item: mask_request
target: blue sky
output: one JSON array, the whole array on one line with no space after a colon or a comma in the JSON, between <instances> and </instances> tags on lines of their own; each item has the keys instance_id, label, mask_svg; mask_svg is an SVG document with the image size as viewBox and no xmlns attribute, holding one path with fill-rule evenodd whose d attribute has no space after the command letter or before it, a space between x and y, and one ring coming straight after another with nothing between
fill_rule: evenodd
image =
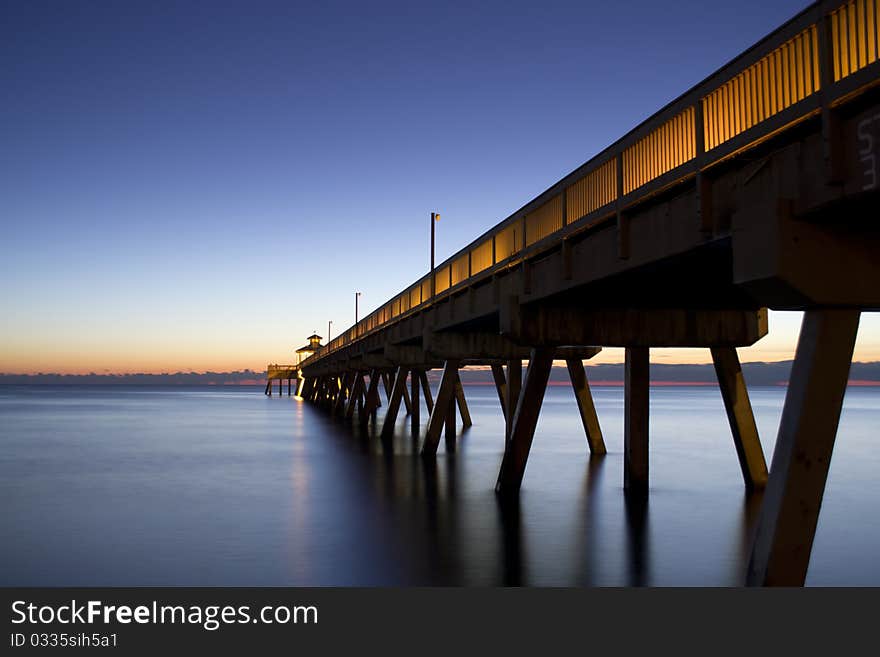
<instances>
[{"instance_id":1,"label":"blue sky","mask_svg":"<svg viewBox=\"0 0 880 657\"><path fill-rule=\"evenodd\" d=\"M3 324L0 328L0 371L148 371L258 368L285 360L313 329L325 336L329 319L339 331L353 322L354 291L360 290L362 316L427 271L429 211L439 210L438 259L451 254L803 8L803 1L743 2L500 3L94 2L4 2L0 13L0 197ZM794 346L798 317L773 315L770 335L746 354L750 360L788 358ZM880 358L880 324L865 317L856 358ZM700 353L662 352L659 360L706 360Z\"/></svg>"}]
</instances>

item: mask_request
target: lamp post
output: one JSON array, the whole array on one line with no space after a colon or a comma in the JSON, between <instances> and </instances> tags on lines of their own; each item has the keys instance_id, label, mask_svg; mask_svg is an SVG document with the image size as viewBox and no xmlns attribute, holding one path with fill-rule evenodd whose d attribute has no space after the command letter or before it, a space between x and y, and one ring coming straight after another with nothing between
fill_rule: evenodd
<instances>
[{"instance_id":1,"label":"lamp post","mask_svg":"<svg viewBox=\"0 0 880 657\"><path fill-rule=\"evenodd\" d=\"M329 321L328 322L328 328L327 345L327 349L329 353L331 330L332 320L331 320Z\"/></svg>"},{"instance_id":2,"label":"lamp post","mask_svg":"<svg viewBox=\"0 0 880 657\"><path fill-rule=\"evenodd\" d=\"M357 325L358 321L358 299L361 295L363 293L359 292L355 292L355 326Z\"/></svg>"},{"instance_id":3,"label":"lamp post","mask_svg":"<svg viewBox=\"0 0 880 657\"><path fill-rule=\"evenodd\" d=\"M430 220L431 243L430 246L430 262L431 284L431 296L433 297L436 291L435 282L435 222L440 220L440 213L432 212Z\"/></svg>"}]
</instances>

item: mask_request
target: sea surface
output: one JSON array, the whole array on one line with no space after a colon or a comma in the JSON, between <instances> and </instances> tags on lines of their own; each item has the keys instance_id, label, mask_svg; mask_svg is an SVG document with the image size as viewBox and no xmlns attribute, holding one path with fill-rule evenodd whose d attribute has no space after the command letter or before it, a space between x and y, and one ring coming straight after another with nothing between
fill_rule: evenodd
<instances>
[{"instance_id":1,"label":"sea surface","mask_svg":"<svg viewBox=\"0 0 880 657\"><path fill-rule=\"evenodd\" d=\"M262 395L262 388L8 387L0 387L0 585L54 586L111 585L374 585L741 586L760 497L746 495L718 389L713 387L656 387L651 390L650 492L647 498L629 499L623 492L623 389L597 386L593 391L609 454L591 461L570 387L548 388L518 504L500 504L493 490L503 449L503 420L493 387L466 386L474 426L460 434L456 453L446 454L442 440L435 464L423 463L402 411L391 450L383 447L371 428L337 419L296 398ZM806 584L810 585L880 585L880 388L848 389ZM768 463L771 459L785 388L753 388L752 399Z\"/></svg>"}]
</instances>

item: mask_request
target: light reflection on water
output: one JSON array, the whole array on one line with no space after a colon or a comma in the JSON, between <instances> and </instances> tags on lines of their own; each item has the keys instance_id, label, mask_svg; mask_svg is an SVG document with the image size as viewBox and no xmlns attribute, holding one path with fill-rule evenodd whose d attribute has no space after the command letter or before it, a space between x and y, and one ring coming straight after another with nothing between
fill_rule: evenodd
<instances>
[{"instance_id":1,"label":"light reflection on water","mask_svg":"<svg viewBox=\"0 0 880 657\"><path fill-rule=\"evenodd\" d=\"M257 389L0 387L0 488L6 521L0 525L0 585L29 585L729 585L741 585L760 497L746 495L717 388L654 388L651 400L651 490L648 498L623 494L622 389L596 388L594 393L609 455L590 459L570 389L549 388L518 502L500 502L493 490L503 447L503 421L493 389L477 386L465 389L475 425L463 433L454 456L441 449L435 462L423 462L402 412L393 442L384 446L375 436L376 427L331 419L323 411L288 397L265 398ZM880 571L874 561L880 542L879 456L874 444L880 407L880 390L855 388L848 391L808 577L808 584L879 585ZM784 392L780 388L753 389L752 400L769 463Z\"/></svg>"}]
</instances>

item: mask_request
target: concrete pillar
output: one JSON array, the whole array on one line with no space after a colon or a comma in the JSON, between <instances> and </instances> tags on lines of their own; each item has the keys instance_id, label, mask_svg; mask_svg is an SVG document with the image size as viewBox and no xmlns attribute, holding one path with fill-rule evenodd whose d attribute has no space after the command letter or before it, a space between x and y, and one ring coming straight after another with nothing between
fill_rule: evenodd
<instances>
[{"instance_id":1,"label":"concrete pillar","mask_svg":"<svg viewBox=\"0 0 880 657\"><path fill-rule=\"evenodd\" d=\"M413 434L417 434L419 432L420 424L420 411L419 388L419 370L413 369L410 374L411 398L412 407L411 408L411 430Z\"/></svg>"},{"instance_id":2,"label":"concrete pillar","mask_svg":"<svg viewBox=\"0 0 880 657\"><path fill-rule=\"evenodd\" d=\"M267 385L265 391L264 389L264 394L269 395L271 394L271 379L267 379Z\"/></svg>"},{"instance_id":3,"label":"concrete pillar","mask_svg":"<svg viewBox=\"0 0 880 657\"><path fill-rule=\"evenodd\" d=\"M434 403L430 386L427 377L426 371L422 370L419 370L419 377L426 405L429 415L433 411Z\"/></svg>"},{"instance_id":4,"label":"concrete pillar","mask_svg":"<svg viewBox=\"0 0 880 657\"><path fill-rule=\"evenodd\" d=\"M342 380L340 391L336 398L332 411L334 415L344 415L345 409L345 403L351 390L352 374L354 373L345 373Z\"/></svg>"},{"instance_id":5,"label":"concrete pillar","mask_svg":"<svg viewBox=\"0 0 880 657\"><path fill-rule=\"evenodd\" d=\"M429 420L424 443L421 452L423 456L434 457L438 448L441 431L445 423L449 407L453 404L454 392L454 386L459 364L458 360L450 359L445 362L440 384Z\"/></svg>"},{"instance_id":6,"label":"concrete pillar","mask_svg":"<svg viewBox=\"0 0 880 657\"><path fill-rule=\"evenodd\" d=\"M603 455L607 452L583 363L580 359L566 359L567 366L590 452L594 455Z\"/></svg>"},{"instance_id":7,"label":"concrete pillar","mask_svg":"<svg viewBox=\"0 0 880 657\"><path fill-rule=\"evenodd\" d=\"M512 432L515 410L519 399L522 380L522 362L518 359L508 361L507 370L507 397L505 406L507 410L506 423L505 442L509 441Z\"/></svg>"},{"instance_id":8,"label":"concrete pillar","mask_svg":"<svg viewBox=\"0 0 880 657\"><path fill-rule=\"evenodd\" d=\"M460 377L457 373L454 392L457 405L463 424L463 429L472 426L472 421L464 393L463 386L460 379Z\"/></svg>"},{"instance_id":9,"label":"concrete pillar","mask_svg":"<svg viewBox=\"0 0 880 657\"><path fill-rule=\"evenodd\" d=\"M412 412L412 405L409 393L407 389L404 381L402 396L407 416Z\"/></svg>"},{"instance_id":10,"label":"concrete pillar","mask_svg":"<svg viewBox=\"0 0 880 657\"><path fill-rule=\"evenodd\" d=\"M390 398L388 404L388 408L383 422L382 435L383 438L388 438L393 435L394 427L402 398L405 390L405 386L407 375L407 368L400 366L397 369L393 384Z\"/></svg>"},{"instance_id":11,"label":"concrete pillar","mask_svg":"<svg viewBox=\"0 0 880 657\"><path fill-rule=\"evenodd\" d=\"M446 451L450 453L455 451L456 443L456 405L454 401L451 401L448 405L445 418L445 439Z\"/></svg>"},{"instance_id":12,"label":"concrete pillar","mask_svg":"<svg viewBox=\"0 0 880 657\"><path fill-rule=\"evenodd\" d=\"M624 484L626 489L647 492L648 488L649 458L648 450L649 440L649 386L650 382L649 361L649 347L628 347L625 351L625 387Z\"/></svg>"},{"instance_id":13,"label":"concrete pillar","mask_svg":"<svg viewBox=\"0 0 880 657\"><path fill-rule=\"evenodd\" d=\"M507 414L506 397L506 380L503 368L501 365L493 364L491 368L495 385L503 415L506 421Z\"/></svg>"},{"instance_id":14,"label":"concrete pillar","mask_svg":"<svg viewBox=\"0 0 880 657\"><path fill-rule=\"evenodd\" d=\"M377 414L377 410L381 405L379 386L380 375L374 368L370 374L370 382L365 397L366 398L365 411L360 419L362 423L366 421L368 416L375 421Z\"/></svg>"},{"instance_id":15,"label":"concrete pillar","mask_svg":"<svg viewBox=\"0 0 880 657\"><path fill-rule=\"evenodd\" d=\"M766 464L746 385L735 347L712 347L711 352L731 430L745 485L748 491L764 488L768 477Z\"/></svg>"},{"instance_id":16,"label":"concrete pillar","mask_svg":"<svg viewBox=\"0 0 880 657\"><path fill-rule=\"evenodd\" d=\"M287 380L288 392L288 396L291 396L291 380L289 377Z\"/></svg>"},{"instance_id":17,"label":"concrete pillar","mask_svg":"<svg viewBox=\"0 0 880 657\"><path fill-rule=\"evenodd\" d=\"M802 586L805 580L849 373L860 313L856 310L821 310L805 311L767 484L760 513L747 576L748 585Z\"/></svg>"},{"instance_id":18,"label":"concrete pillar","mask_svg":"<svg viewBox=\"0 0 880 657\"><path fill-rule=\"evenodd\" d=\"M510 438L507 442L503 459L496 485L496 492L507 494L519 491L548 381L552 366L554 349L544 347L532 349L525 381L514 413L507 413L514 416ZM509 379L508 390L512 387ZM513 378L517 378L515 372Z\"/></svg>"},{"instance_id":19,"label":"concrete pillar","mask_svg":"<svg viewBox=\"0 0 880 657\"><path fill-rule=\"evenodd\" d=\"M344 417L348 419L352 418L354 413L355 408L361 396L364 385L363 374L359 371L354 373L352 387L348 398L348 402L345 409Z\"/></svg>"}]
</instances>

